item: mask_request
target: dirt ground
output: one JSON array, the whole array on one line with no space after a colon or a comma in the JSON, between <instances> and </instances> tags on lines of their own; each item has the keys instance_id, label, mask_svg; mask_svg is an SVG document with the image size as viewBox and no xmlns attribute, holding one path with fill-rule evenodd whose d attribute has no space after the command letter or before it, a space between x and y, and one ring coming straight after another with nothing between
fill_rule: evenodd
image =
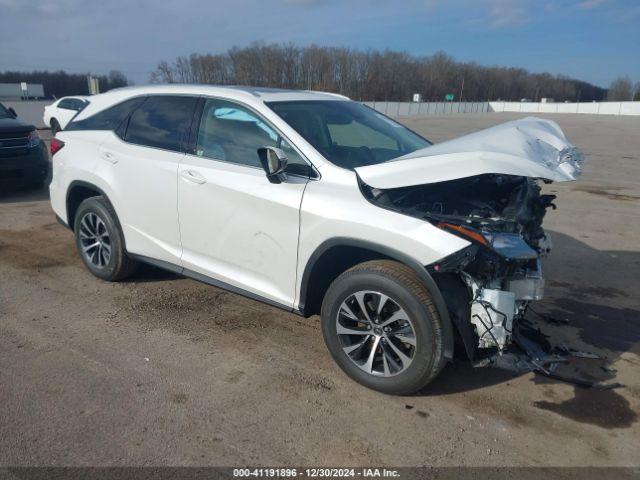
<instances>
[{"instance_id":1,"label":"dirt ground","mask_svg":"<svg viewBox=\"0 0 640 480\"><path fill-rule=\"evenodd\" d=\"M579 182L544 187L558 195L558 209L547 214L546 226L553 236L555 249L545 264L548 296L536 309L570 321L568 327L544 326L555 342L604 355L605 359L575 359L569 368L588 378L625 384L624 388L600 391L586 390L530 374L517 376L491 369L473 369L463 361L450 365L430 387L412 397L392 397L370 391L349 380L333 363L322 342L318 317L305 319L199 283L146 267L128 282L112 284L95 279L83 267L74 247L73 234L56 223L45 191L4 193L0 198L0 465L194 465L469 466L540 465L563 466L637 466L640 462L640 300L640 118L553 115L570 139L586 153L587 164ZM475 114L406 120L409 126L437 142L521 116L506 114Z\"/></svg>"}]
</instances>

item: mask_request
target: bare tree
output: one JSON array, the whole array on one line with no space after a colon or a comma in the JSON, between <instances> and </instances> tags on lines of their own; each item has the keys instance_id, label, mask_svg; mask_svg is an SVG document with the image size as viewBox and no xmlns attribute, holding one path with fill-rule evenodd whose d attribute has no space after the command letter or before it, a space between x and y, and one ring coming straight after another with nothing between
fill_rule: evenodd
<instances>
[{"instance_id":1,"label":"bare tree","mask_svg":"<svg viewBox=\"0 0 640 480\"><path fill-rule=\"evenodd\" d=\"M405 52L391 51L359 51L348 48L311 46L299 47L292 44L274 44L254 43L244 48L234 47L222 54L193 54L188 57L178 57L173 63L161 62L151 76L151 82L176 83L233 84L328 91L337 92L358 100L370 100L409 101L414 93L419 93L427 100L442 101L447 93L454 93L458 98L464 81L464 100L471 101L551 97L557 100L583 101L602 100L605 90L582 81L546 73L534 75L523 69L494 66L488 67L472 63L458 62L444 52L438 52L432 56L416 57Z\"/></svg>"},{"instance_id":2,"label":"bare tree","mask_svg":"<svg viewBox=\"0 0 640 480\"><path fill-rule=\"evenodd\" d=\"M111 70L107 76L108 82L111 88L115 88L130 85L131 83L127 78L121 71L115 70Z\"/></svg>"},{"instance_id":3,"label":"bare tree","mask_svg":"<svg viewBox=\"0 0 640 480\"><path fill-rule=\"evenodd\" d=\"M607 100L612 101L628 101L633 100L633 85L629 77L617 77L611 84L607 92Z\"/></svg>"},{"instance_id":4,"label":"bare tree","mask_svg":"<svg viewBox=\"0 0 640 480\"><path fill-rule=\"evenodd\" d=\"M173 73L173 69L166 61L162 61L157 67L155 71L151 73L150 81L153 83L175 83L175 79Z\"/></svg>"}]
</instances>

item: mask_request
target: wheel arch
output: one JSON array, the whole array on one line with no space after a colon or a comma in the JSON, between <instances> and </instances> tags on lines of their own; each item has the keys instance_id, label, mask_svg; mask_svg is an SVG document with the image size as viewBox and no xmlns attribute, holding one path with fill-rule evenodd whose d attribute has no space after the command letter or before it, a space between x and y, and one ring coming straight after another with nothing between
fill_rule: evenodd
<instances>
[{"instance_id":1,"label":"wheel arch","mask_svg":"<svg viewBox=\"0 0 640 480\"><path fill-rule=\"evenodd\" d=\"M319 313L322 300L331 282L339 275L355 265L369 260L380 259L394 260L412 269L421 280L431 295L435 306L441 318L444 335L445 357L449 360L453 359L454 341L454 332L448 309L443 296L437 284L424 266L408 255L389 247L364 240L342 237L328 240L319 245L309 258L303 273L300 286L300 296L298 308L301 314L307 317Z\"/></svg>"},{"instance_id":2,"label":"wheel arch","mask_svg":"<svg viewBox=\"0 0 640 480\"><path fill-rule=\"evenodd\" d=\"M75 215L81 203L88 198L96 196L103 196L114 212L116 212L116 223L122 232L122 229L115 209L107 194L99 187L94 184L85 181L75 180L68 185L65 202L67 225L73 232L74 229Z\"/></svg>"}]
</instances>

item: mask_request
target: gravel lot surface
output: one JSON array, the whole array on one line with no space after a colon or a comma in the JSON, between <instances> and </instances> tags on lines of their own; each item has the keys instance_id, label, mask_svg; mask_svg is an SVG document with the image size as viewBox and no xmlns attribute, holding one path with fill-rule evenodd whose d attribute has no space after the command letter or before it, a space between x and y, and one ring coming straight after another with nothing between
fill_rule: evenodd
<instances>
[{"instance_id":1,"label":"gravel lot surface","mask_svg":"<svg viewBox=\"0 0 640 480\"><path fill-rule=\"evenodd\" d=\"M585 390L530 374L516 377L494 369L475 370L462 361L448 366L434 384L412 397L390 397L366 389L349 380L334 364L322 342L318 317L304 319L229 293L151 268L143 268L132 280L112 285L94 278L82 267L70 232L56 223L45 191L7 192L0 195L0 465L286 465L378 466L449 465L485 466L520 465L584 466L638 465L640 457L640 300L640 118L596 116L553 115L570 139L584 151L588 161L581 181L544 187L557 195L558 210L549 212L545 226L552 232L555 250L546 262L547 297L537 310L571 321L567 327L544 326L555 342L605 355L604 360L575 359L568 368L588 378L625 383L625 388L601 391ZM475 114L406 120L409 126L437 142L515 118L512 114Z\"/></svg>"}]
</instances>

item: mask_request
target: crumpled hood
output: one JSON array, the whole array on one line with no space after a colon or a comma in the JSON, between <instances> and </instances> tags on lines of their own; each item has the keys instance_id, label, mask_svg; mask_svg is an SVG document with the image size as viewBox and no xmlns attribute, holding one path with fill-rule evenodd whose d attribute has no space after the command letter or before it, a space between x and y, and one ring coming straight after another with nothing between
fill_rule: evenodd
<instances>
[{"instance_id":1,"label":"crumpled hood","mask_svg":"<svg viewBox=\"0 0 640 480\"><path fill-rule=\"evenodd\" d=\"M583 157L580 151L568 142L561 129L555 122L534 117L528 117L523 119L512 121L422 149L381 164L359 167L355 169L361 180L371 187L385 189L440 182L486 174L501 174L545 179L558 182L575 180L581 173Z\"/></svg>"}]
</instances>

